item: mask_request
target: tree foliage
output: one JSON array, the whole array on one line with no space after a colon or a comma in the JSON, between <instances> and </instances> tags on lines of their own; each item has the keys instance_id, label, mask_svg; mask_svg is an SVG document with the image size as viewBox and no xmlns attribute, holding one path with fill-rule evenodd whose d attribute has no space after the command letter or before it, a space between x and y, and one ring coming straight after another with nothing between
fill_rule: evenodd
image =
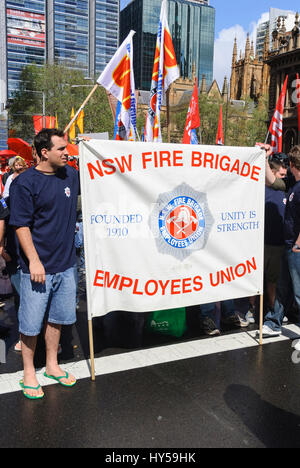
<instances>
[{"instance_id":1,"label":"tree foliage","mask_svg":"<svg viewBox=\"0 0 300 468\"><path fill-rule=\"evenodd\" d=\"M41 68L36 65L29 65L23 68L21 75L21 81L19 89L13 97L9 112L10 128L15 130L15 136L22 138L27 141L32 141L34 134L34 129L32 116L36 114L42 115L43 111L43 92L45 99L45 115L57 116L59 128L64 129L71 119L71 114L72 108L77 111L91 90L93 86L91 82L86 80L82 71L70 69L63 66L55 64L56 65L46 65ZM90 100L84 109L84 132L103 132L108 131L112 138L114 123L105 90L100 86ZM76 126L76 134L79 130Z\"/></svg>"},{"instance_id":2,"label":"tree foliage","mask_svg":"<svg viewBox=\"0 0 300 468\"><path fill-rule=\"evenodd\" d=\"M15 136L31 142L34 136L33 115L43 113L43 92L45 99L45 115L57 116L59 127L64 129L71 119L72 108L77 111L91 90L92 83L86 80L82 71L55 64L41 67L34 65L28 65L22 69L20 87L13 97L9 111L10 129L15 129ZM266 97L262 97L257 107L252 100L247 100L242 108L215 100L210 100L207 96L202 94L199 98L199 110L201 122L201 140L203 144L215 145L218 124L220 105L223 104L223 127L226 146L253 146L256 141L264 141L267 131L266 121L268 104ZM84 109L84 133L109 132L109 137L113 138L114 124L105 90L100 85ZM170 110L170 117L172 128L176 127L176 132L171 133L171 142L182 142L188 108L188 104L180 109ZM137 112L137 126L140 138L145 124L145 112ZM163 139L167 143L167 134L166 115L161 113L161 123ZM200 141L199 129L197 130L198 140ZM76 128L76 134L80 130Z\"/></svg>"},{"instance_id":3,"label":"tree foliage","mask_svg":"<svg viewBox=\"0 0 300 468\"><path fill-rule=\"evenodd\" d=\"M201 123L200 132L201 130L201 139L203 144L212 145L216 144L216 137L219 119L220 105L223 104L223 129L226 146L254 146L257 141L264 141L267 133L267 114L268 105L266 97L262 97L257 107L252 100L247 100L243 106L234 106L230 103L223 103L219 101L211 100L205 95L199 95L199 111ZM173 135L173 140L182 141L188 109L188 103L183 109L171 113L171 118L177 129L177 137ZM200 138L199 130L197 130L198 142Z\"/></svg>"}]
</instances>

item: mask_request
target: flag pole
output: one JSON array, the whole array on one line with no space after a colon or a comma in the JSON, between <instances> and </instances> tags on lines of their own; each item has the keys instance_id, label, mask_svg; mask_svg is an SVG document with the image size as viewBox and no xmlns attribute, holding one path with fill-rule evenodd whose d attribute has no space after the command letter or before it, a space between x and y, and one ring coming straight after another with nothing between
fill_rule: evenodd
<instances>
[{"instance_id":1,"label":"flag pole","mask_svg":"<svg viewBox=\"0 0 300 468\"><path fill-rule=\"evenodd\" d=\"M269 132L270 134L269 129L265 140L265 143L266 145L269 137Z\"/></svg>"},{"instance_id":2,"label":"flag pole","mask_svg":"<svg viewBox=\"0 0 300 468\"><path fill-rule=\"evenodd\" d=\"M169 144L170 142L170 122L169 105L169 101L170 87L169 87L166 93L166 97L167 113L167 140Z\"/></svg>"},{"instance_id":3,"label":"flag pole","mask_svg":"<svg viewBox=\"0 0 300 468\"><path fill-rule=\"evenodd\" d=\"M107 90L106 89L106 93L108 100L111 112L112 112L113 121L115 122L116 116L116 111L115 113L110 99L110 96L114 96Z\"/></svg>"},{"instance_id":4,"label":"flag pole","mask_svg":"<svg viewBox=\"0 0 300 468\"><path fill-rule=\"evenodd\" d=\"M97 82L87 97L78 110L75 115L66 127L65 126L64 132L67 133L71 126L77 118L80 113L83 109L94 93L98 87L99 85Z\"/></svg>"},{"instance_id":5,"label":"flag pole","mask_svg":"<svg viewBox=\"0 0 300 468\"><path fill-rule=\"evenodd\" d=\"M199 140L201 146L202 144L202 134L200 126L199 128Z\"/></svg>"},{"instance_id":6,"label":"flag pole","mask_svg":"<svg viewBox=\"0 0 300 468\"><path fill-rule=\"evenodd\" d=\"M138 137L138 141L141 142L138 130L136 127L136 132Z\"/></svg>"}]
</instances>

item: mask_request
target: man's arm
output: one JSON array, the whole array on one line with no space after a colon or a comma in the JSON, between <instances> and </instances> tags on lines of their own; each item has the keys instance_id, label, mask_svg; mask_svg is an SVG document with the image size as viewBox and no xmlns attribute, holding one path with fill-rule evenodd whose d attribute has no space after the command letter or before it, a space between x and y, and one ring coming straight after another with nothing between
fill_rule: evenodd
<instances>
[{"instance_id":1,"label":"man's arm","mask_svg":"<svg viewBox=\"0 0 300 468\"><path fill-rule=\"evenodd\" d=\"M5 225L5 221L4 219L0 219L0 254L4 259L5 261L10 262L11 260L11 258L9 254L5 251L4 244Z\"/></svg>"},{"instance_id":2,"label":"man's arm","mask_svg":"<svg viewBox=\"0 0 300 468\"><path fill-rule=\"evenodd\" d=\"M276 178L271 169L269 163L269 157L272 153L272 149L270 145L269 144L257 143L256 142L256 146L258 146L266 151L266 170L265 177L266 185L270 187L271 186L273 185L276 180Z\"/></svg>"},{"instance_id":3,"label":"man's arm","mask_svg":"<svg viewBox=\"0 0 300 468\"><path fill-rule=\"evenodd\" d=\"M20 245L22 249L29 261L29 269L31 276L31 281L33 282L45 284L45 270L43 265L40 260L37 252L33 243L32 237L29 227L17 227L16 232Z\"/></svg>"}]
</instances>

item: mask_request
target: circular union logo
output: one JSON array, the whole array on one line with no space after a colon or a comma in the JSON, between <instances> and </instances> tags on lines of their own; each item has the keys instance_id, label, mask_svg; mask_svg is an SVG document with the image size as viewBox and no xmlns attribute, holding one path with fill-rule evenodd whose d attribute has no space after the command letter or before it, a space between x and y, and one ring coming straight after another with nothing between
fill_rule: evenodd
<instances>
[{"instance_id":1,"label":"circular union logo","mask_svg":"<svg viewBox=\"0 0 300 468\"><path fill-rule=\"evenodd\" d=\"M180 196L171 200L159 213L159 229L162 236L168 244L175 248L185 249L198 240L205 230L205 219L203 211L201 207L196 200L190 197L180 197Z\"/></svg>"}]
</instances>

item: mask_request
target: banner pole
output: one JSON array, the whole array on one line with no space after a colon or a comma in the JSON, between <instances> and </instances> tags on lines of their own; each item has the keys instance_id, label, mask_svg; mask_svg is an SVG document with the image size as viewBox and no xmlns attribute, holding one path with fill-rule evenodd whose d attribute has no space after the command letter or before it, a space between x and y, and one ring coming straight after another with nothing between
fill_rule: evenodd
<instances>
[{"instance_id":1,"label":"banner pole","mask_svg":"<svg viewBox=\"0 0 300 468\"><path fill-rule=\"evenodd\" d=\"M263 343L263 334L262 330L263 326L263 300L264 296L262 295L260 295L260 307L259 324L259 331L260 329L259 336L259 345L261 346Z\"/></svg>"},{"instance_id":2,"label":"banner pole","mask_svg":"<svg viewBox=\"0 0 300 468\"><path fill-rule=\"evenodd\" d=\"M95 370L94 351L93 330L92 323L92 319L90 319L89 321L88 319L89 337L90 354L91 368L91 377L92 381L95 381Z\"/></svg>"},{"instance_id":3,"label":"banner pole","mask_svg":"<svg viewBox=\"0 0 300 468\"><path fill-rule=\"evenodd\" d=\"M91 303L90 293L88 281L89 276L89 256L87 255L86 242L87 237L86 214L86 205L85 194L86 194L84 177L82 176L80 179L80 183L82 198L82 208L83 234L84 242L85 250L84 248L85 264L85 279L86 283L87 305L88 331L89 335L90 363L91 361L91 380L95 382L95 372L94 349L93 331L92 320L92 314L89 314L90 307ZM79 146L79 167L82 175L84 173L84 162L85 157L84 150L85 141L80 141Z\"/></svg>"},{"instance_id":4,"label":"banner pole","mask_svg":"<svg viewBox=\"0 0 300 468\"><path fill-rule=\"evenodd\" d=\"M99 85L97 82L87 97L78 110L75 115L66 127L65 126L64 133L68 133L67 132L76 119L87 103L98 87Z\"/></svg>"},{"instance_id":5,"label":"banner pole","mask_svg":"<svg viewBox=\"0 0 300 468\"><path fill-rule=\"evenodd\" d=\"M265 144L267 144L269 136L269 132L270 134L269 130L268 132L265 140Z\"/></svg>"}]
</instances>

